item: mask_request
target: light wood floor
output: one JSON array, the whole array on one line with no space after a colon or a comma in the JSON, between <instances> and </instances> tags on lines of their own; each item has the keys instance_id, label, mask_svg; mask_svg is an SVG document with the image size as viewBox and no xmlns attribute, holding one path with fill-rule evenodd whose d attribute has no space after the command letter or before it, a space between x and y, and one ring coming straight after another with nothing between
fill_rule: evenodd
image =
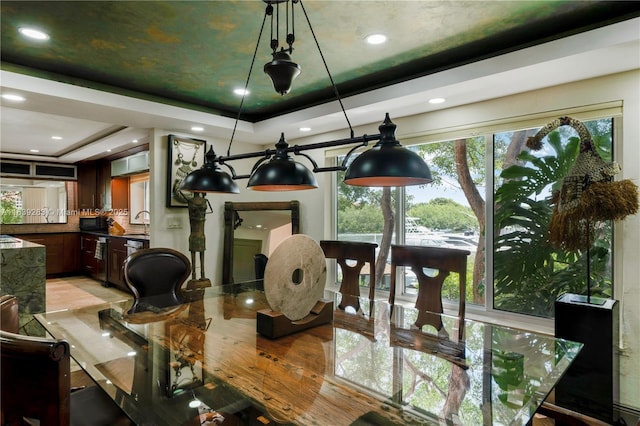
<instances>
[{"instance_id":1,"label":"light wood floor","mask_svg":"<svg viewBox=\"0 0 640 426\"><path fill-rule=\"evenodd\" d=\"M67 277L47 279L46 284L46 311L48 312L66 309L72 309L109 302L114 302L132 298L131 294L126 293L113 287L103 287L100 282L84 276L74 276L72 277Z\"/></svg>"}]
</instances>

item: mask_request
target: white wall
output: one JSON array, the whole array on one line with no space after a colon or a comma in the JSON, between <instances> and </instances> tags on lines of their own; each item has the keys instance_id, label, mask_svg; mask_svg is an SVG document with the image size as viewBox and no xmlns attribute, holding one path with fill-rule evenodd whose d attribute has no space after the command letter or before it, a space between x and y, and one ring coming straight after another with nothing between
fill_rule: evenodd
<instances>
[{"instance_id":1,"label":"white wall","mask_svg":"<svg viewBox=\"0 0 640 426\"><path fill-rule=\"evenodd\" d=\"M621 101L623 106L622 138L616 137L616 158L623 170L617 179L630 179L640 187L640 70L628 72L544 89L469 105L408 117L394 117L394 111L389 111L394 122L398 125L397 136L401 142L420 135L444 132L457 128L473 126L499 126L502 121L512 121L539 114L537 125L544 125L552 118L567 114L581 119L578 107ZM640 281L640 263L637 258L640 251L640 215L635 215L627 218L616 226L614 278L615 297L621 304L620 404L640 409ZM215 212L207 217L206 227L207 247L207 276L215 282L221 278L222 243L223 239L223 206L225 201L278 201L299 200L301 208L301 231L317 240L331 237L333 215L331 211L331 173L316 174L320 188L316 190L273 193L256 192L245 189L246 181L240 181L241 193L237 195L208 195ZM168 131L154 130L151 144L152 196L151 246L172 246L188 254L189 227L186 209L165 208L167 141ZM344 131L291 141L290 145L345 138ZM374 134L383 117L372 117L372 124L355 129L357 134ZM166 229L166 217L177 216L182 217L184 227L177 230ZM245 173L253 164L249 161L238 161L233 164L238 173ZM227 141L209 141L218 153L225 153ZM254 146L236 144L233 154L256 150ZM320 165L324 164L324 153L309 152Z\"/></svg>"},{"instance_id":2,"label":"white wall","mask_svg":"<svg viewBox=\"0 0 640 426\"><path fill-rule=\"evenodd\" d=\"M207 215L205 225L206 247L205 256L206 260L205 274L214 284L222 280L222 267L224 224L224 202L271 201L280 201L299 200L301 205L300 220L300 230L319 240L323 235L323 223L321 213L324 207L321 189L306 191L294 191L273 193L250 190L246 188L247 180L237 180L241 194L207 194L214 213ZM168 135L173 132L160 129L154 129L150 138L150 162L151 176L150 180L151 192L150 202L151 206L150 241L151 247L170 247L178 250L189 256L188 238L190 230L187 208L166 208L166 192L168 141ZM248 174L255 160L240 160L232 162L237 174ZM228 140L215 140L207 139L207 150L211 145L217 154L226 154ZM234 142L232 154L257 151L257 146ZM168 224L179 220L183 226L178 229L170 229ZM202 139L200 135L179 134L178 136ZM324 180L322 176L317 176L318 181L322 188ZM319 162L323 161L322 157L313 159Z\"/></svg>"}]
</instances>

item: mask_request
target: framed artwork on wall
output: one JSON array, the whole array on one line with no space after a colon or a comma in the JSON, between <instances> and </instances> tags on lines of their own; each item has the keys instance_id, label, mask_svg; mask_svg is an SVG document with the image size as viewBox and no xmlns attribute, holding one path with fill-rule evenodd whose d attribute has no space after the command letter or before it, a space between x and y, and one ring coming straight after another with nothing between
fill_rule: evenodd
<instances>
[{"instance_id":1,"label":"framed artwork on wall","mask_svg":"<svg viewBox=\"0 0 640 426\"><path fill-rule=\"evenodd\" d=\"M206 146L206 141L197 139L179 137L174 135L168 135L168 158L166 207L187 207L187 201L194 195L188 192L183 192L179 190L181 183L188 174L204 165Z\"/></svg>"}]
</instances>

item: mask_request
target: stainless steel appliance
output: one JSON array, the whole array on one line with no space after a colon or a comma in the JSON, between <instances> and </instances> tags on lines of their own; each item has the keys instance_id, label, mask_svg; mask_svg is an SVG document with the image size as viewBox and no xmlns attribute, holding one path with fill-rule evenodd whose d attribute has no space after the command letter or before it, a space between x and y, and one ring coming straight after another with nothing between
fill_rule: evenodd
<instances>
[{"instance_id":1,"label":"stainless steel appliance","mask_svg":"<svg viewBox=\"0 0 640 426\"><path fill-rule=\"evenodd\" d=\"M127 249L127 256L129 256L139 250L143 249L144 243L141 241L131 240L127 240L125 246Z\"/></svg>"},{"instance_id":2,"label":"stainless steel appliance","mask_svg":"<svg viewBox=\"0 0 640 426\"><path fill-rule=\"evenodd\" d=\"M103 286L108 286L107 279L107 272L108 250L107 241L109 240L105 237L99 237L96 243L96 251L95 255L96 261L96 279L100 281Z\"/></svg>"}]
</instances>

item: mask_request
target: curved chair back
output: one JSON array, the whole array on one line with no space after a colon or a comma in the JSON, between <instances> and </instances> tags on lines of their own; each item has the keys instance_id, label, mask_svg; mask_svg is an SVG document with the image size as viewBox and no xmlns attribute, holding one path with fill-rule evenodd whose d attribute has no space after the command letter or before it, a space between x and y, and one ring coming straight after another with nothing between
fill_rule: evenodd
<instances>
[{"instance_id":1,"label":"curved chair back","mask_svg":"<svg viewBox=\"0 0 640 426\"><path fill-rule=\"evenodd\" d=\"M191 264L188 258L180 252L169 248L151 248L138 251L129 256L124 263L124 273L125 281L134 296L134 305L129 312L144 310L150 307L162 308L182 304L183 300L180 294L180 288L191 273Z\"/></svg>"},{"instance_id":2,"label":"curved chair back","mask_svg":"<svg viewBox=\"0 0 640 426\"><path fill-rule=\"evenodd\" d=\"M359 304L360 290L359 279L362 268L368 263L370 279L369 282L369 299L374 300L375 280L375 249L379 246L373 243L327 240L323 240L319 242L326 258L331 258L336 260L342 271L342 281L340 285L340 292L342 297L339 308L344 310L347 306L353 307L356 311L360 311L360 302ZM352 260L356 261L356 265L348 265L347 260Z\"/></svg>"},{"instance_id":3,"label":"curved chair back","mask_svg":"<svg viewBox=\"0 0 640 426\"><path fill-rule=\"evenodd\" d=\"M426 324L432 325L437 330L441 332L443 325L439 315L430 315L430 311L437 314L443 313L442 297L441 293L444 280L452 271L458 275L459 289L459 304L458 317L460 321L459 333L462 331L465 312L465 302L467 258L470 252L465 250L437 247L419 246L391 245L391 281L389 302L392 306L395 300L396 282L396 266L403 266L410 267L418 281L418 293L415 306L419 311L416 325L419 329ZM425 268L439 271L434 277L424 273Z\"/></svg>"},{"instance_id":4,"label":"curved chair back","mask_svg":"<svg viewBox=\"0 0 640 426\"><path fill-rule=\"evenodd\" d=\"M71 385L70 356L70 346L66 340L20 335L0 330L1 381L0 416L2 425L40 424L49 426L132 425L131 421L109 396L97 385L87 387L72 392Z\"/></svg>"},{"instance_id":5,"label":"curved chair back","mask_svg":"<svg viewBox=\"0 0 640 426\"><path fill-rule=\"evenodd\" d=\"M19 320L18 301L16 297L12 295L4 295L0 297L0 329L13 333L19 333Z\"/></svg>"},{"instance_id":6,"label":"curved chair back","mask_svg":"<svg viewBox=\"0 0 640 426\"><path fill-rule=\"evenodd\" d=\"M23 424L23 417L38 420L43 424L58 425L68 425L70 421L70 349L67 341L26 336L0 331L1 361L2 365L1 378L1 397L2 424Z\"/></svg>"}]
</instances>

